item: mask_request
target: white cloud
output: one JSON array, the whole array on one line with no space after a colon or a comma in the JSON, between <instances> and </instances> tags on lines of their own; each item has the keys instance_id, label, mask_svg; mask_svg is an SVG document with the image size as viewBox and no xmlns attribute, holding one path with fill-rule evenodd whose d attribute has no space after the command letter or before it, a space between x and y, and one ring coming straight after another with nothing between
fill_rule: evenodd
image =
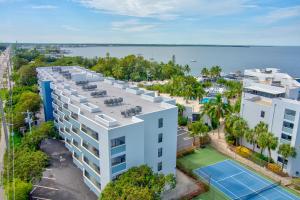
<instances>
[{"instance_id":1,"label":"white cloud","mask_svg":"<svg viewBox=\"0 0 300 200\"><path fill-rule=\"evenodd\" d=\"M138 17L147 17L163 19L173 19L179 16L208 15L210 16L223 15L230 14L238 12L242 10L250 7L254 7L254 4L248 5L248 0L182 0L121 0L74 0L79 2L87 7L95 9L103 12L121 15L131 16Z\"/></svg>"},{"instance_id":2,"label":"white cloud","mask_svg":"<svg viewBox=\"0 0 300 200\"><path fill-rule=\"evenodd\" d=\"M68 25L63 25L60 27L68 31L80 31L80 29L76 27Z\"/></svg>"},{"instance_id":3,"label":"white cloud","mask_svg":"<svg viewBox=\"0 0 300 200\"><path fill-rule=\"evenodd\" d=\"M134 19L129 19L131 20L119 21L113 21L111 25L113 30L123 31L128 32L140 32L148 30L155 28L156 25L152 24L144 24L139 21L140 20Z\"/></svg>"},{"instance_id":4,"label":"white cloud","mask_svg":"<svg viewBox=\"0 0 300 200\"><path fill-rule=\"evenodd\" d=\"M52 9L56 9L57 7L58 6L50 5L32 5L31 8L34 9L46 9L44 10Z\"/></svg>"},{"instance_id":5,"label":"white cloud","mask_svg":"<svg viewBox=\"0 0 300 200\"><path fill-rule=\"evenodd\" d=\"M258 21L260 21L266 23L274 23L283 20L295 17L299 17L300 15L300 6L292 6L294 7L278 8L273 10L267 14L268 15L258 17Z\"/></svg>"}]
</instances>

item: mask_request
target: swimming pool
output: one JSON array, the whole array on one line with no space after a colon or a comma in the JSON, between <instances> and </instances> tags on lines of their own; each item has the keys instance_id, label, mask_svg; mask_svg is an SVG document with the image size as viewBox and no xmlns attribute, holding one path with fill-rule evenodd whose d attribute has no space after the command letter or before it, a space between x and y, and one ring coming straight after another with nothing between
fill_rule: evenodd
<instances>
[{"instance_id":1,"label":"swimming pool","mask_svg":"<svg viewBox=\"0 0 300 200\"><path fill-rule=\"evenodd\" d=\"M212 97L205 97L198 103L203 104L205 104L210 102L212 100L216 98Z\"/></svg>"}]
</instances>

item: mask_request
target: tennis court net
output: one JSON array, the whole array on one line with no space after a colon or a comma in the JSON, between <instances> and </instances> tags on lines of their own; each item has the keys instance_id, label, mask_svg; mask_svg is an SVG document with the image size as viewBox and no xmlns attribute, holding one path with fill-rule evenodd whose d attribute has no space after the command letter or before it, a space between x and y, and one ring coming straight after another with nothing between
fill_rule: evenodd
<instances>
[{"instance_id":1,"label":"tennis court net","mask_svg":"<svg viewBox=\"0 0 300 200\"><path fill-rule=\"evenodd\" d=\"M261 193L276 187L280 185L281 183L282 182L278 182L271 184L258 190L253 192L240 197L233 199L236 200L248 200L260 194Z\"/></svg>"}]
</instances>

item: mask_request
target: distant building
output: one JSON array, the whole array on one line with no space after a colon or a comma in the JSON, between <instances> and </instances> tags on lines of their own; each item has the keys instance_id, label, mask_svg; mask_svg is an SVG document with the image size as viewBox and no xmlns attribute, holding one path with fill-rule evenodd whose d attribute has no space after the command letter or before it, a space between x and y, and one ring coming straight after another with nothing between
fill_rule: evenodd
<instances>
[{"instance_id":1,"label":"distant building","mask_svg":"<svg viewBox=\"0 0 300 200\"><path fill-rule=\"evenodd\" d=\"M278 149L272 152L272 157L274 161L281 165L284 163L286 164L284 170L292 176L300 176L300 107L300 83L287 74L279 72L279 69L272 68L268 68L263 70L255 69L245 70L244 74L245 76L243 82L243 90L240 115L249 122L248 123L251 128L255 127L260 121L264 122L268 125L269 131L279 138L279 144L285 143L289 144L297 149L297 157L286 160L280 155L277 153ZM251 148L253 146L244 141L244 145L245 145ZM260 152L259 146L256 146L255 150ZM267 149L265 153L267 156Z\"/></svg>"},{"instance_id":2,"label":"distant building","mask_svg":"<svg viewBox=\"0 0 300 200\"><path fill-rule=\"evenodd\" d=\"M60 136L64 139L65 145L73 155L73 161L82 172L84 181L89 188L95 193L99 195L108 182L114 179L131 167L146 164L152 168L155 172L166 174L175 174L176 162L177 128L177 115L178 111L174 100L158 96L153 92L144 90L122 81L118 81L112 78L102 76L101 74L90 71L80 67L73 66L71 67L43 67L37 68L39 81L40 93L43 100L46 120L53 119Z\"/></svg>"}]
</instances>

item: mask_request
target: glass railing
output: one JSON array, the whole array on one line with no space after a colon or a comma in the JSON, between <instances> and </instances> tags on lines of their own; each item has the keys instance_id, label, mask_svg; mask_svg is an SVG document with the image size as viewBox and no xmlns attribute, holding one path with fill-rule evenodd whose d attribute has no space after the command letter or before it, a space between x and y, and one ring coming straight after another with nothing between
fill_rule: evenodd
<instances>
[{"instance_id":1,"label":"glass railing","mask_svg":"<svg viewBox=\"0 0 300 200\"><path fill-rule=\"evenodd\" d=\"M126 151L126 145L125 144L111 148L111 155L113 155Z\"/></svg>"},{"instance_id":2,"label":"glass railing","mask_svg":"<svg viewBox=\"0 0 300 200\"><path fill-rule=\"evenodd\" d=\"M289 140L281 138L280 141L281 143L286 144L290 144L291 142L291 140Z\"/></svg>"},{"instance_id":3,"label":"glass railing","mask_svg":"<svg viewBox=\"0 0 300 200\"><path fill-rule=\"evenodd\" d=\"M283 125L282 130L283 132L284 130L284 132L292 134L293 133L293 129L292 128L284 127Z\"/></svg>"},{"instance_id":4,"label":"glass railing","mask_svg":"<svg viewBox=\"0 0 300 200\"><path fill-rule=\"evenodd\" d=\"M81 128L81 129L83 132L87 134L93 138L98 141L98 134L96 132L92 131L87 128L86 129L83 125Z\"/></svg>"},{"instance_id":5,"label":"glass railing","mask_svg":"<svg viewBox=\"0 0 300 200\"><path fill-rule=\"evenodd\" d=\"M294 115L284 114L284 119L286 119L290 121L294 121L295 120L295 116Z\"/></svg>"},{"instance_id":6,"label":"glass railing","mask_svg":"<svg viewBox=\"0 0 300 200\"><path fill-rule=\"evenodd\" d=\"M121 163L112 167L112 174L114 174L118 172L122 171L126 169L126 162L122 163Z\"/></svg>"},{"instance_id":7,"label":"glass railing","mask_svg":"<svg viewBox=\"0 0 300 200\"><path fill-rule=\"evenodd\" d=\"M85 141L84 143L83 141L82 146L91 153L98 158L99 158L100 154L99 156L99 152L94 146L93 148L90 144L89 146Z\"/></svg>"}]
</instances>

